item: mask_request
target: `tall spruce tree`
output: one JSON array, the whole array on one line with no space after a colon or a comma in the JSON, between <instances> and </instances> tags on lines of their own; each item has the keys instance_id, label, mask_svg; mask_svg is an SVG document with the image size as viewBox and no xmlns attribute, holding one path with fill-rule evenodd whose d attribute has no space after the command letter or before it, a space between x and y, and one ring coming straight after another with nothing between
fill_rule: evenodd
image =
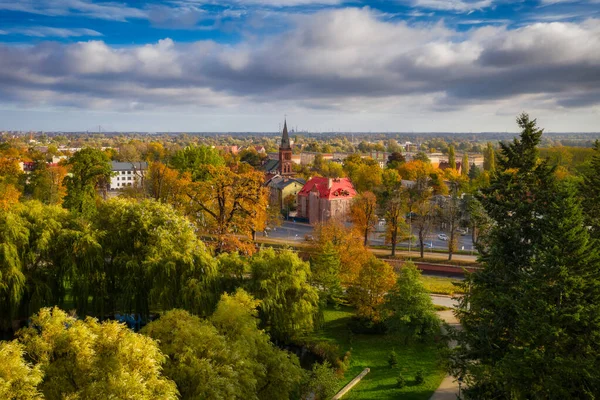
<instances>
[{"instance_id":1,"label":"tall spruce tree","mask_svg":"<svg viewBox=\"0 0 600 400\"><path fill-rule=\"evenodd\" d=\"M590 226L592 236L597 239L600 239L600 141L596 140L594 147L594 154L591 161L591 168L587 170L583 177L583 181L580 186L580 188L586 226Z\"/></svg>"},{"instance_id":2,"label":"tall spruce tree","mask_svg":"<svg viewBox=\"0 0 600 400\"><path fill-rule=\"evenodd\" d=\"M464 284L466 293L457 312L464 330L457 333L458 345L453 358L453 372L464 378L469 388L464 393L468 399L593 399L600 390L600 310L599 256L583 222L582 210L573 187L556 180L553 168L538 159L537 148L542 132L525 113L516 119L522 130L521 137L508 144L502 144L498 170L488 188L483 190L479 200L493 223L481 252L482 269L468 277Z\"/></svg>"}]
</instances>

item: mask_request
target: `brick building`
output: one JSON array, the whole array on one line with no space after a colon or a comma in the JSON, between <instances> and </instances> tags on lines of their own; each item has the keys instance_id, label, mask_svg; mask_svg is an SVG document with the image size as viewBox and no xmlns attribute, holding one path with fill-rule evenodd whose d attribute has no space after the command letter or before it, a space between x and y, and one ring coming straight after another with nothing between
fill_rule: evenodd
<instances>
[{"instance_id":1,"label":"brick building","mask_svg":"<svg viewBox=\"0 0 600 400\"><path fill-rule=\"evenodd\" d=\"M332 218L345 218L349 212L351 203L354 198L357 194L351 182L348 178L340 178L336 179L320 177L312 177L304 186L298 194L298 208L297 217L308 219L310 224L314 224L326 221Z\"/></svg>"}]
</instances>

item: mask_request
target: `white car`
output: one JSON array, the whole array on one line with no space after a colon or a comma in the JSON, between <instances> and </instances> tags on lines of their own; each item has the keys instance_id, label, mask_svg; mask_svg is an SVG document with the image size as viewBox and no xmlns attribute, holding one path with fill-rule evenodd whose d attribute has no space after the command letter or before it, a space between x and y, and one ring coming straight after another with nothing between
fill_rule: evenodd
<instances>
[{"instance_id":1,"label":"white car","mask_svg":"<svg viewBox=\"0 0 600 400\"><path fill-rule=\"evenodd\" d=\"M449 239L447 235L442 233L438 235L438 239L445 241L448 241Z\"/></svg>"}]
</instances>

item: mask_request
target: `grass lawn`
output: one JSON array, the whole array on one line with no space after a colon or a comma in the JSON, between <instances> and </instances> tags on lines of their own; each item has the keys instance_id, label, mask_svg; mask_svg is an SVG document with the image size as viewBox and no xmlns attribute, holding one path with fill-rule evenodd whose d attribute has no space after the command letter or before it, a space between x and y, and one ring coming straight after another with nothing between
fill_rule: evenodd
<instances>
[{"instance_id":1,"label":"grass lawn","mask_svg":"<svg viewBox=\"0 0 600 400\"><path fill-rule=\"evenodd\" d=\"M421 280L428 292L436 294L452 295L458 293L462 293L461 289L453 285L453 282L459 282L459 280L451 278L421 275Z\"/></svg>"},{"instance_id":2,"label":"grass lawn","mask_svg":"<svg viewBox=\"0 0 600 400\"><path fill-rule=\"evenodd\" d=\"M435 344L414 344L404 345L402 340L393 335L352 335L346 326L353 314L351 308L342 308L338 310L329 309L325 311L325 323L323 327L317 334L320 339L326 340L337 344L342 352L351 349L351 364L345 375L341 388L367 367L371 369L370 373L343 398L345 399L388 399L427 400L437 388L446 374L440 362L440 357L438 349ZM395 369L390 368L387 362L389 354L393 349L398 355L398 365ZM414 375L420 369L424 372L425 382L420 385L414 385ZM396 379L400 371L404 376L408 385L401 389L396 388Z\"/></svg>"}]
</instances>

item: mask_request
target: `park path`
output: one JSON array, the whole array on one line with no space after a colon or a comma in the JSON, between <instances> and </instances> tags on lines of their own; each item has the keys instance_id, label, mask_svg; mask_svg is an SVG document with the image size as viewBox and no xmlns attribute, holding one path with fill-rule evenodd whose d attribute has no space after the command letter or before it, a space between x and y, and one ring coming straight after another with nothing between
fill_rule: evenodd
<instances>
[{"instance_id":1,"label":"park path","mask_svg":"<svg viewBox=\"0 0 600 400\"><path fill-rule=\"evenodd\" d=\"M429 400L456 400L459 392L459 387L455 377L447 375L443 380L438 388ZM453 310L447 310L445 311L438 311L438 316L452 327L460 329L460 325L458 320L454 314ZM448 344L451 348L456 346L456 341L452 341ZM436 304L436 299L432 297L432 298Z\"/></svg>"}]
</instances>

